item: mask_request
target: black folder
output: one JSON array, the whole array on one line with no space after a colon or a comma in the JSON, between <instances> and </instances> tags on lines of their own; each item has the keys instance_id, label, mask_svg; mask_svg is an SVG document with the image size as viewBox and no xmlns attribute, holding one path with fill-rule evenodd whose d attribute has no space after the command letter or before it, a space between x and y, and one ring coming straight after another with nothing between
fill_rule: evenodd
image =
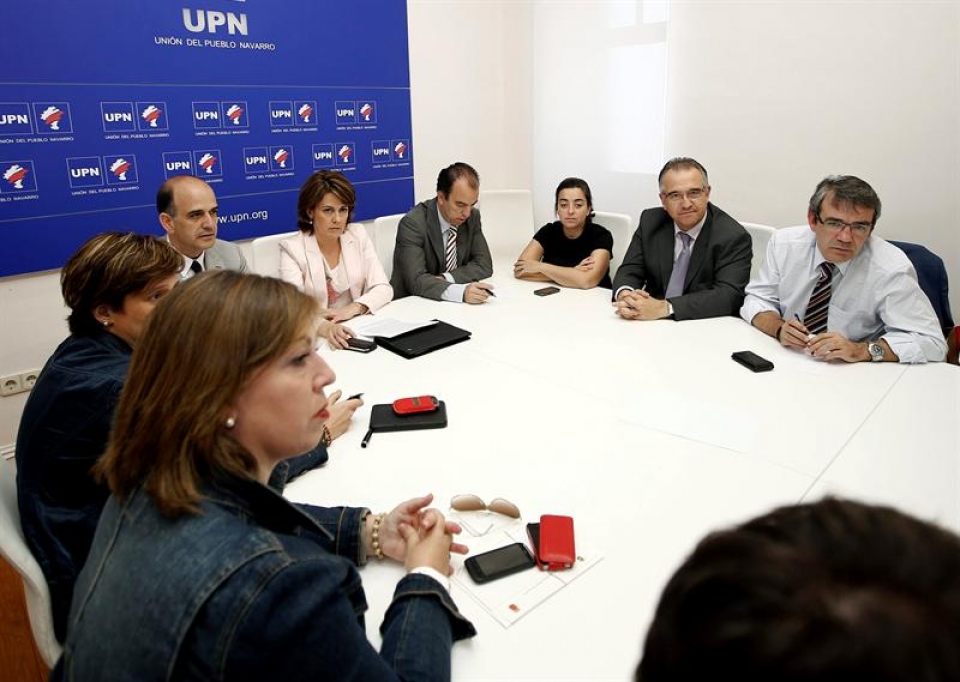
<instances>
[{"instance_id":1,"label":"black folder","mask_svg":"<svg viewBox=\"0 0 960 682\"><path fill-rule=\"evenodd\" d=\"M397 415L393 410L392 404L376 404L372 406L369 429L373 432L380 432L425 429L443 428L447 426L447 414L445 401L439 400L437 409L433 411L401 415Z\"/></svg>"},{"instance_id":2,"label":"black folder","mask_svg":"<svg viewBox=\"0 0 960 682\"><path fill-rule=\"evenodd\" d=\"M471 332L438 320L436 324L406 332L391 338L381 337L375 337L379 345L407 359L415 358L445 347L468 340L471 336Z\"/></svg>"}]
</instances>

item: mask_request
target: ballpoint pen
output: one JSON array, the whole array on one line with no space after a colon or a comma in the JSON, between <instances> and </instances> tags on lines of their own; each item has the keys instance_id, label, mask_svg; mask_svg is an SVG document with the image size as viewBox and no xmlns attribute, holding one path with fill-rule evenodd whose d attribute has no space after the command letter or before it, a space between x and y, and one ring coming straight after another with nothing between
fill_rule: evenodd
<instances>
[{"instance_id":1,"label":"ballpoint pen","mask_svg":"<svg viewBox=\"0 0 960 682\"><path fill-rule=\"evenodd\" d=\"M359 399L364 395L363 392L361 392L350 396L345 400L350 400Z\"/></svg>"},{"instance_id":2,"label":"ballpoint pen","mask_svg":"<svg viewBox=\"0 0 960 682\"><path fill-rule=\"evenodd\" d=\"M367 432L361 442L361 447L366 448L371 438L373 433L373 429L371 427Z\"/></svg>"}]
</instances>

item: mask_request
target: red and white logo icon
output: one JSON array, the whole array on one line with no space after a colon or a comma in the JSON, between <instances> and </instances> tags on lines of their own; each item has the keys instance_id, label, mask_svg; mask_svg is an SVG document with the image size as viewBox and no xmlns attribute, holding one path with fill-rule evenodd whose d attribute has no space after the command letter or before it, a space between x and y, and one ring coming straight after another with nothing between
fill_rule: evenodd
<instances>
[{"instance_id":1,"label":"red and white logo icon","mask_svg":"<svg viewBox=\"0 0 960 682\"><path fill-rule=\"evenodd\" d=\"M231 120L234 125L239 125L244 111L243 108L235 104L229 107L226 112L226 116Z\"/></svg>"},{"instance_id":2,"label":"red and white logo icon","mask_svg":"<svg viewBox=\"0 0 960 682\"><path fill-rule=\"evenodd\" d=\"M370 103L366 103L361 106L359 111L364 121L370 121L372 116L374 113L374 107Z\"/></svg>"},{"instance_id":3,"label":"red and white logo icon","mask_svg":"<svg viewBox=\"0 0 960 682\"><path fill-rule=\"evenodd\" d=\"M127 160L122 157L118 157L110 166L110 171L121 181L127 181L126 174L130 169L131 165Z\"/></svg>"},{"instance_id":4,"label":"red and white logo icon","mask_svg":"<svg viewBox=\"0 0 960 682\"><path fill-rule=\"evenodd\" d=\"M149 124L149 127L156 128L158 127L158 121L163 112L158 108L151 104L144 109L141 113L141 117Z\"/></svg>"},{"instance_id":5,"label":"red and white logo icon","mask_svg":"<svg viewBox=\"0 0 960 682\"><path fill-rule=\"evenodd\" d=\"M3 174L3 178L12 185L14 189L23 189L23 183L29 171L18 164L12 164Z\"/></svg>"},{"instance_id":6,"label":"red and white logo icon","mask_svg":"<svg viewBox=\"0 0 960 682\"><path fill-rule=\"evenodd\" d=\"M401 159L403 158L407 148L406 144L402 140L395 145L393 150L396 156L396 158Z\"/></svg>"},{"instance_id":7,"label":"red and white logo icon","mask_svg":"<svg viewBox=\"0 0 960 682\"><path fill-rule=\"evenodd\" d=\"M64 115L64 112L55 106L48 106L40 115L41 120L53 131L59 131L60 127L60 122Z\"/></svg>"},{"instance_id":8,"label":"red and white logo icon","mask_svg":"<svg viewBox=\"0 0 960 682\"><path fill-rule=\"evenodd\" d=\"M281 148L274 153L273 158L276 163L278 163L281 168L286 168L286 163L289 158L289 152L285 149Z\"/></svg>"},{"instance_id":9,"label":"red and white logo icon","mask_svg":"<svg viewBox=\"0 0 960 682\"><path fill-rule=\"evenodd\" d=\"M343 163L349 163L351 157L353 153L353 149L348 145L343 145L338 151L338 155L341 159Z\"/></svg>"},{"instance_id":10,"label":"red and white logo icon","mask_svg":"<svg viewBox=\"0 0 960 682\"><path fill-rule=\"evenodd\" d=\"M310 118L313 113L312 107L308 104L304 104L298 108L298 112L297 112L303 123L310 123Z\"/></svg>"},{"instance_id":11,"label":"red and white logo icon","mask_svg":"<svg viewBox=\"0 0 960 682\"><path fill-rule=\"evenodd\" d=\"M201 157L198 164L206 174L213 174L215 165L218 159L212 154L208 153L204 153Z\"/></svg>"}]
</instances>

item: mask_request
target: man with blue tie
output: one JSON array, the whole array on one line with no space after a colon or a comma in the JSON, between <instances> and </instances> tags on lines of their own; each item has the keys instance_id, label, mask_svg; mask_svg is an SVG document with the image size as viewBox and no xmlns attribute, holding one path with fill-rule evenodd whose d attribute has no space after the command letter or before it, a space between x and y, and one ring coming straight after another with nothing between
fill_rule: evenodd
<instances>
[{"instance_id":1,"label":"man with blue tie","mask_svg":"<svg viewBox=\"0 0 960 682\"><path fill-rule=\"evenodd\" d=\"M248 272L249 268L240 248L235 244L217 239L218 205L214 191L208 183L194 176L183 175L170 178L159 189L156 200L160 223L167 234L167 238L172 247L184 256L184 268L181 274L181 279L187 279L207 269L225 269Z\"/></svg>"},{"instance_id":2,"label":"man with blue tie","mask_svg":"<svg viewBox=\"0 0 960 682\"><path fill-rule=\"evenodd\" d=\"M666 162L658 177L662 207L647 209L641 215L639 225L613 281L614 305L617 313L626 320L697 319L737 314L743 300L744 289L749 279L752 256L752 240L744 228L735 220L710 202L710 186L705 168L693 158L679 157Z\"/></svg>"},{"instance_id":3,"label":"man with blue tie","mask_svg":"<svg viewBox=\"0 0 960 682\"><path fill-rule=\"evenodd\" d=\"M779 229L770 239L764 264L747 288L741 317L785 346L804 351L819 359L844 362L879 361L914 363L944 360L947 345L931 304L919 286L913 266L902 250L873 234L882 207L879 197L868 183L854 176L829 176L819 183L808 205L808 225Z\"/></svg>"}]
</instances>

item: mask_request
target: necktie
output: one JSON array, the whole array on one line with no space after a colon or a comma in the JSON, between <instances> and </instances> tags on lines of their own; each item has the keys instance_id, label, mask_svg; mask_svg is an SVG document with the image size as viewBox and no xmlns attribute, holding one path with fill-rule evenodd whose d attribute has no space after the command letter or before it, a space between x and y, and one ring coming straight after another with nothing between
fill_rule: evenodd
<instances>
[{"instance_id":1,"label":"necktie","mask_svg":"<svg viewBox=\"0 0 960 682\"><path fill-rule=\"evenodd\" d=\"M828 309L832 292L832 280L835 268L834 264L825 261L819 265L820 275L809 300L804 317L804 324L810 334L818 334L827 330Z\"/></svg>"},{"instance_id":2,"label":"necktie","mask_svg":"<svg viewBox=\"0 0 960 682\"><path fill-rule=\"evenodd\" d=\"M203 269L198 260L193 260L189 268L196 274L202 273Z\"/></svg>"},{"instance_id":3,"label":"necktie","mask_svg":"<svg viewBox=\"0 0 960 682\"><path fill-rule=\"evenodd\" d=\"M691 255L691 246L692 238L686 232L680 231L679 235L682 241L682 248L674 265L666 291L665 298L682 295Z\"/></svg>"},{"instance_id":4,"label":"necktie","mask_svg":"<svg viewBox=\"0 0 960 682\"><path fill-rule=\"evenodd\" d=\"M448 231L446 237L445 252L446 268L446 272L451 272L457 267L457 251L456 247L457 231L458 227L451 227Z\"/></svg>"}]
</instances>

